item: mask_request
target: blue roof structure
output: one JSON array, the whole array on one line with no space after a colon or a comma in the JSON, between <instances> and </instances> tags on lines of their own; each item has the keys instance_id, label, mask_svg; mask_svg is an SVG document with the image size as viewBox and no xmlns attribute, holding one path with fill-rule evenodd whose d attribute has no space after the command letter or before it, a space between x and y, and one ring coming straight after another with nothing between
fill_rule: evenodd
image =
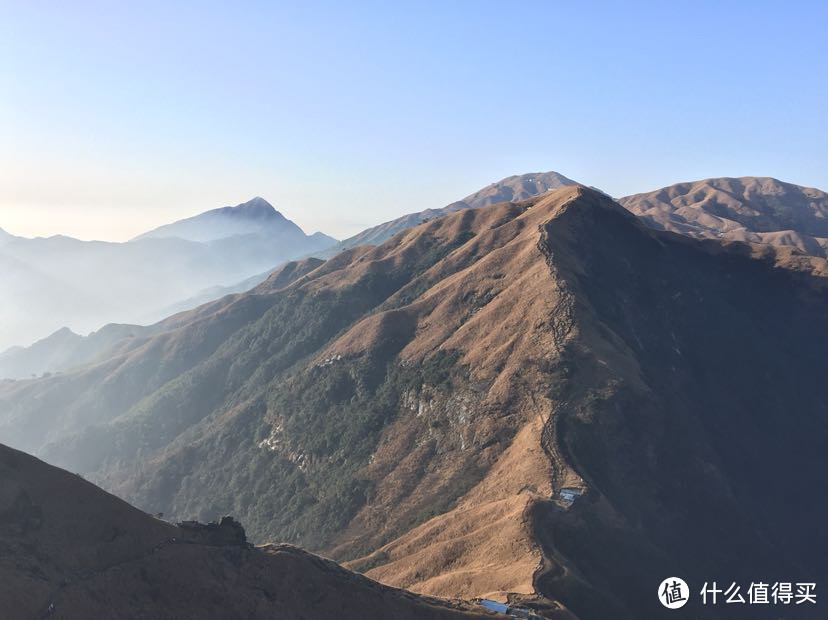
<instances>
[{"instance_id":1,"label":"blue roof structure","mask_svg":"<svg viewBox=\"0 0 828 620\"><path fill-rule=\"evenodd\" d=\"M492 611L502 613L507 613L509 609L507 605L493 600L487 599L480 599L480 605Z\"/></svg>"},{"instance_id":2,"label":"blue roof structure","mask_svg":"<svg viewBox=\"0 0 828 620\"><path fill-rule=\"evenodd\" d=\"M581 495L583 491L579 489L568 488L564 488L559 491L559 496L561 500L568 503L572 503L575 499Z\"/></svg>"}]
</instances>

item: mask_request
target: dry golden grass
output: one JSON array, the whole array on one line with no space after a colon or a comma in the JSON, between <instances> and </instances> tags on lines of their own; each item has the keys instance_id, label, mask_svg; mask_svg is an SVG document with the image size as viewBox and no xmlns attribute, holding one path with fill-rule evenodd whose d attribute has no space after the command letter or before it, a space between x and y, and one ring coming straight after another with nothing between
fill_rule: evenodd
<instances>
[{"instance_id":1,"label":"dry golden grass","mask_svg":"<svg viewBox=\"0 0 828 620\"><path fill-rule=\"evenodd\" d=\"M460 352L460 362L469 366L472 385L484 386L482 393L470 390L465 397L467 422L453 429L462 439L448 445L421 440L430 431L423 422L439 405L425 397L416 416L402 417L385 432L366 476L377 484L374 498L355 518L332 553L347 553L356 538L369 547L391 532L405 530L405 517L449 486L471 461L485 472L448 509L349 565L373 567L366 573L383 582L438 596L506 598L510 593L534 594L533 576L543 560L527 523L527 509L536 498L548 498L553 494L551 465L540 444L542 427L553 411L540 366L554 361L560 350L549 324L560 300L560 285L538 248L539 228L580 196L578 187L555 191L533 205L503 205L460 213L421 226L396 238L400 247L420 239L426 229L433 235L455 235L470 229L476 235L420 277L431 285L404 307L369 317L340 337L322 355L357 355L387 336L387 317L403 311L416 323L416 331L400 356L412 364L441 349ZM580 485L577 475L567 468L558 473L566 484ZM510 439L486 447L485 438L502 436ZM470 313L475 299L484 301Z\"/></svg>"},{"instance_id":2,"label":"dry golden grass","mask_svg":"<svg viewBox=\"0 0 828 620\"><path fill-rule=\"evenodd\" d=\"M534 543L526 519L526 508L535 497L548 497L551 493L549 465L539 443L542 421L536 418L530 420L501 455L484 479L463 498L454 509L428 521L380 549L379 553L388 558L387 563L366 573L382 582L430 595L471 597L480 596L502 600L510 593L533 594L534 588L532 578L541 561L540 551Z\"/></svg>"}]
</instances>

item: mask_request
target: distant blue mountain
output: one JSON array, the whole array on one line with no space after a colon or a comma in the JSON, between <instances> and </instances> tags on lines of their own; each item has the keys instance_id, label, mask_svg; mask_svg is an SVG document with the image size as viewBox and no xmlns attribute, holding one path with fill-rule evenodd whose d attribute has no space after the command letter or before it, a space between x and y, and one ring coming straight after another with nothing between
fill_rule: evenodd
<instances>
[{"instance_id":1,"label":"distant blue mountain","mask_svg":"<svg viewBox=\"0 0 828 620\"><path fill-rule=\"evenodd\" d=\"M166 309L218 287L232 286L256 276L262 279L271 271L285 262L335 245L337 240L320 233L308 235L262 198L257 197L240 205L216 209L157 228L124 243L84 241L60 235L28 239L0 231L0 352L13 345L27 345L63 327L83 334L109 323L150 323L164 318ZM37 371L36 365L26 364L25 375Z\"/></svg>"}]
</instances>

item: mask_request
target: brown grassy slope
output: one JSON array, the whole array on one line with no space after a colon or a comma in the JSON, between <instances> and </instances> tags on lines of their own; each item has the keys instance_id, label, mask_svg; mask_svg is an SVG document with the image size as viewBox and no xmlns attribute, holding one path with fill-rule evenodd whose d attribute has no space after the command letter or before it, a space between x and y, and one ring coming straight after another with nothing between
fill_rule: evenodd
<instances>
[{"instance_id":1,"label":"brown grassy slope","mask_svg":"<svg viewBox=\"0 0 828 620\"><path fill-rule=\"evenodd\" d=\"M418 260L434 246L467 235L470 239L406 284L373 313L343 333L316 356L317 363L338 356L348 359L360 357L396 338L405 338L399 363L413 366L440 351L460 352L456 366L468 369L468 376L457 377L451 394L427 389L409 394L398 421L386 429L364 475L377 486L370 502L339 539L335 554L347 557L349 548L375 546L377 542L409 527L423 511L440 511L438 505L451 505L472 481L481 478L508 444L509 437L530 420L543 414L543 402L514 400L510 386L530 383L537 374L530 366L545 363L556 355L553 335L535 335L532 342L526 340L525 320L545 321L556 305L555 285L537 248L537 228L550 206L570 201L577 193L567 189L534 212L525 205L503 205L461 213L409 230L382 247L367 249L348 262L320 267L313 280L299 286L316 289L340 289L367 276L386 276ZM414 334L397 333L401 326L413 322ZM491 591L504 589L493 582Z\"/></svg>"},{"instance_id":2,"label":"brown grassy slope","mask_svg":"<svg viewBox=\"0 0 828 620\"><path fill-rule=\"evenodd\" d=\"M369 576L383 582L396 584L419 592L445 596L449 592L457 592L459 596L483 596L504 601L510 593L535 594L533 575L542 563L541 551L533 539L528 517L528 506L534 498L550 496L552 491L548 463L539 443L543 420L535 419L530 421L517 435L483 480L461 499L453 509L429 520L365 558L353 562L348 566L366 569ZM371 569L372 562L380 565Z\"/></svg>"},{"instance_id":3,"label":"brown grassy slope","mask_svg":"<svg viewBox=\"0 0 828 620\"><path fill-rule=\"evenodd\" d=\"M694 237L758 243L787 248L794 253L825 258L828 250L828 195L819 189L803 187L765 177L742 177L738 178L717 178L676 184L656 191L638 194L619 199L620 204L642 218L649 225L657 229L676 232Z\"/></svg>"},{"instance_id":4,"label":"brown grassy slope","mask_svg":"<svg viewBox=\"0 0 828 620\"><path fill-rule=\"evenodd\" d=\"M468 618L484 616L444 601L424 598L383 586L345 570L333 563L284 544L253 548L234 541L214 540L148 516L74 475L45 464L25 454L0 445L0 607L8 620L35 618L356 618Z\"/></svg>"},{"instance_id":5,"label":"brown grassy slope","mask_svg":"<svg viewBox=\"0 0 828 620\"><path fill-rule=\"evenodd\" d=\"M366 504L326 548L338 558L353 557L362 550L373 550L434 515L458 508L439 525L439 539L430 534L411 544L400 540L388 556L410 558L395 566L400 583L433 595L504 596L510 592L532 594L532 575L541 563L540 554L528 536L524 514L531 498L552 493L552 475L539 443L540 429L551 411L547 382L561 345L553 325L561 302L555 282L538 247L539 227L563 205L578 198L580 192L570 189L551 194L545 201L516 205L505 204L457 214L407 231L380 248L358 249L317 269L310 280L297 282L295 287L316 290L343 290L367 277L391 277L440 245L462 237L468 240L405 283L376 310L338 336L316 355L312 367L333 358L358 359L401 338L399 365L414 368L441 352L455 355L451 390L421 385L405 394L400 411L382 434L368 464L358 474L374 487ZM500 519L498 551L488 560L482 561L492 529L486 520ZM203 429L204 437L221 432L215 427L230 423L222 417ZM577 481L566 469L559 475ZM465 539L456 539L458 530L466 531ZM433 541L434 548L419 548ZM278 429L279 417L270 422Z\"/></svg>"},{"instance_id":6,"label":"brown grassy slope","mask_svg":"<svg viewBox=\"0 0 828 620\"><path fill-rule=\"evenodd\" d=\"M427 591L503 595L538 588L586 617L646 617L654 600L648 586L673 560L696 578L728 566L736 575L741 566L795 566L785 550L790 542L801 552L802 541L791 539L786 524L809 525L794 493L782 507L766 506L751 469L782 483L779 472L820 472L814 444L799 452L779 417L788 405L816 442L821 435L815 421L821 399L814 366L791 354L800 349L809 361L825 339L815 319L824 301L818 280L772 268L789 264L784 250L738 244L702 243L648 230L611 201L583 188L561 190L529 203L457 213L404 232L379 248L358 250L316 270L313 279L295 285L302 290L350 292L348 286L373 278L383 281L406 274L405 282L377 307L321 348L312 361L364 359L394 341L401 368L415 368L440 353L455 354L448 390L424 383L406 392L358 477L372 483L364 504L328 547L338 557L366 554L360 567L388 581ZM585 484L590 493L565 512L547 498L563 484ZM765 464L753 455L774 452L776 440L783 440L784 457ZM434 248L459 239L455 248L435 261L422 261ZM809 391L792 387L795 376L808 376ZM778 533L769 541L751 535L757 528ZM276 429L283 412L275 409L265 413ZM738 535L715 528L724 518ZM670 493L677 480L687 495ZM537 459L539 445L552 460ZM743 468L731 454L752 465ZM760 389L750 382L764 376Z\"/></svg>"},{"instance_id":7,"label":"brown grassy slope","mask_svg":"<svg viewBox=\"0 0 828 620\"><path fill-rule=\"evenodd\" d=\"M404 417L386 430L366 474L377 482L375 497L353 521L341 539L381 540L384 533L402 529L403 521L418 504L428 503L435 489L446 489L446 481L463 466L469 447L489 441L498 446L497 457L487 462L478 483L454 503L453 509L426 522L353 566L369 566L382 558L383 563L368 574L422 592L444 595L450 591L503 598L509 593L534 593L532 577L542 558L527 529L525 513L533 498L551 496L554 473L540 445L541 430L554 406L546 394L553 377L552 369L563 344L552 324L564 315L559 287L538 247L539 226L580 196L580 190L566 188L528 205L502 206L451 216L430 225L454 232L474 217L480 233L421 277L434 284L407 306L370 316L331 345L324 355L354 355L384 336L380 327L386 314L407 310L418 317L416 332L400 354L405 363L412 364L440 348L459 352L459 362L470 369L470 383L485 387L458 398L456 419L449 422L459 436L459 445L435 453L424 438L432 434L429 424L440 420L441 408L423 394L409 403L415 415ZM560 483L578 485L577 476L566 467L559 472ZM407 234L414 239L423 233L416 228ZM475 308L474 299L486 300Z\"/></svg>"},{"instance_id":8,"label":"brown grassy slope","mask_svg":"<svg viewBox=\"0 0 828 620\"><path fill-rule=\"evenodd\" d=\"M727 454L770 444L784 435L762 429L778 425L780 398L796 402L797 418L813 427L821 398L811 398L819 381L812 380L806 393L791 388L790 374L813 373L814 366L796 367L802 360L778 362L795 343L810 354L826 340L815 317L825 305L825 280L805 274L824 271L825 260L811 257L808 270L786 249L752 244L697 242L647 229L612 202L594 192L578 189L555 193L514 214L514 222L532 221L505 246L487 247L484 259L443 279L412 305L436 300L402 354L413 358L434 346L452 346L489 388L482 399L508 395L500 406L526 421L482 479L448 510L351 564L386 582L430 593L453 591L498 597L537 591L558 598L583 617L635 617L650 608L646 587L659 571L669 570L671 554L696 577L738 546L753 544L752 559L726 563L735 572L749 566L791 565L787 552L772 548L788 539L783 522L806 523L813 511L770 507L754 494L755 478ZM353 521L349 533L383 531L401 504L437 485L448 461L442 457L437 468L411 466L418 444L404 442L409 424L401 421L389 429L372 465L384 475L376 498L390 519L371 518L371 504ZM769 518L779 527L779 540L760 543L743 534L727 536L713 527L704 509L652 491L669 487L672 479L709 500L718 517L744 533ZM458 320L456 299L468 299L480 288L478 273L497 273L507 256L503 289L470 319ZM378 337L376 315L333 345L331 349L347 355ZM786 369L754 407L748 378L764 368ZM593 487L572 511L564 511L548 498L560 486ZM788 445L772 470L792 472L815 455L810 447L800 455ZM679 545L670 541L664 524L652 538L636 529L651 519L671 521L682 534ZM676 467L671 445L687 459L707 461L708 474ZM773 329L779 319L778 335L763 337L776 354L754 350L755 329ZM755 522L733 498L722 500L720 486L732 486L757 513ZM747 443L736 419L752 413L762 421ZM703 366L727 365L729 359L745 365L748 372L718 369L719 382L710 380ZM435 270L469 255L465 246L439 264ZM680 435L678 443L660 436L672 424ZM420 417L428 414L428 401L411 402ZM785 321L785 315L802 317L795 331ZM696 358L690 367L676 362L674 356ZM414 477L422 481L412 490L401 482ZM677 420L665 422L660 413L675 412ZM655 436L639 428L645 416ZM639 496L652 514L636 506ZM726 421L708 419L713 410ZM658 459L642 468L639 459ZM791 443L795 425L783 437ZM825 429L814 428L816 443ZM812 483L820 468L810 468Z\"/></svg>"}]
</instances>

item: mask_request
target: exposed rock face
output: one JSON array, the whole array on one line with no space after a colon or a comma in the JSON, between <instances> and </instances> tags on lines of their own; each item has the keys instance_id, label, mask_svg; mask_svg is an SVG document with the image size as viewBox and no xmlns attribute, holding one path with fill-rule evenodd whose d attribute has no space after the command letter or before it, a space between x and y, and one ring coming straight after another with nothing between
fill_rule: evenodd
<instances>
[{"instance_id":1,"label":"exposed rock face","mask_svg":"<svg viewBox=\"0 0 828 620\"><path fill-rule=\"evenodd\" d=\"M219 521L205 524L195 521L184 521L177 524L179 528L185 531L187 540L207 545L220 546L235 546L244 547L248 546L246 534L242 525L230 516L225 516Z\"/></svg>"}]
</instances>

